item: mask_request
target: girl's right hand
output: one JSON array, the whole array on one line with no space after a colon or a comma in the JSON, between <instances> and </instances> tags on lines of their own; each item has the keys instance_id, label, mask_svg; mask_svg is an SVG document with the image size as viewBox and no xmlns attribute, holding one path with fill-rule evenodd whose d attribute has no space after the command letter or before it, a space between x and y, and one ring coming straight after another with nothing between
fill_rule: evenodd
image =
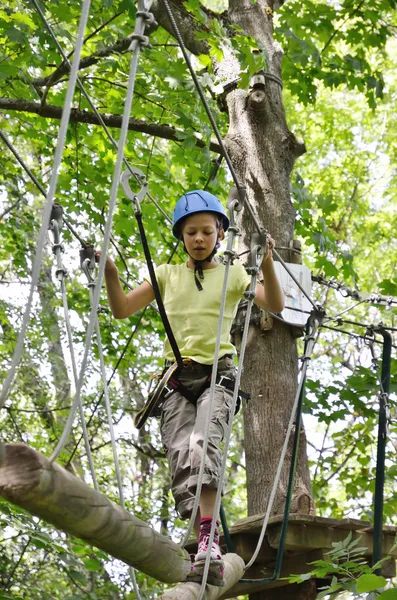
<instances>
[{"instance_id":1,"label":"girl's right hand","mask_svg":"<svg viewBox=\"0 0 397 600\"><path fill-rule=\"evenodd\" d=\"M108 256L106 257L105 268L105 272L113 272L111 271L118 272L115 264L112 259ZM95 252L95 263L99 263L102 254L100 250Z\"/></svg>"}]
</instances>

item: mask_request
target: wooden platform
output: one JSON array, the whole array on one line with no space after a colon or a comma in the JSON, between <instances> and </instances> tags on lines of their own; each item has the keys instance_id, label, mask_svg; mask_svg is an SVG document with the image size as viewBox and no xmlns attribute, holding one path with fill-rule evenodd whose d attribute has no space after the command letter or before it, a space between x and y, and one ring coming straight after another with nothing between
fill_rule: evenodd
<instances>
[{"instance_id":1,"label":"wooden platform","mask_svg":"<svg viewBox=\"0 0 397 600\"><path fill-rule=\"evenodd\" d=\"M359 546L367 548L365 555L370 563L372 559L373 543L373 526L370 522L354 519L346 519L340 520L301 514L290 514L285 543L285 547L281 577L308 572L313 568L309 563L315 560L326 558L325 554L333 548L332 543L343 541L351 531L353 540L360 537ZM270 519L261 549L255 563L243 576L249 579L256 579L272 577L281 533L282 516L275 516ZM230 529L230 533L235 553L242 557L245 563L249 562L255 550L264 519L264 515L257 515L237 521ZM396 575L396 569L397 547L392 551L397 532L397 526L383 526L383 555L393 557L383 565L383 576L390 578ZM264 589L275 590L274 598L280 598L277 588L288 585L288 581L280 580L265 584L237 584L226 593L222 598L232 598ZM190 552L194 552L194 542L185 548ZM220 543L225 544L222 537Z\"/></svg>"}]
</instances>

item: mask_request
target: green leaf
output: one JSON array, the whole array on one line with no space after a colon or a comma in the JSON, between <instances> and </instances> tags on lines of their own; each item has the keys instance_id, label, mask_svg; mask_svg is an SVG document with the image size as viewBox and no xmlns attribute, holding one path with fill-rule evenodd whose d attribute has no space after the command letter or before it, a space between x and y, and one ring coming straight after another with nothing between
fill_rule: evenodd
<instances>
[{"instance_id":1,"label":"green leaf","mask_svg":"<svg viewBox=\"0 0 397 600\"><path fill-rule=\"evenodd\" d=\"M98 571L102 569L102 563L99 561L93 558L88 558L90 559L83 559L83 561L85 568L89 571Z\"/></svg>"},{"instance_id":2,"label":"green leaf","mask_svg":"<svg viewBox=\"0 0 397 600\"><path fill-rule=\"evenodd\" d=\"M383 591L377 598L380 600L397 600L397 588L393 588L395 589L391 589Z\"/></svg>"},{"instance_id":3,"label":"green leaf","mask_svg":"<svg viewBox=\"0 0 397 600\"><path fill-rule=\"evenodd\" d=\"M357 592L361 593L366 592L370 592L378 589L384 587L387 583L386 578L372 574L366 574L359 577L357 581L356 586Z\"/></svg>"}]
</instances>

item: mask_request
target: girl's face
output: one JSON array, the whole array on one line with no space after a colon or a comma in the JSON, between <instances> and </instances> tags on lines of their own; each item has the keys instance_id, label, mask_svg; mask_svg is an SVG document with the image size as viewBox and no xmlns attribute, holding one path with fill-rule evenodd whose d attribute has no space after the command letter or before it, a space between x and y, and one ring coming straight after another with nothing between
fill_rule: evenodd
<instances>
[{"instance_id":1,"label":"girl's face","mask_svg":"<svg viewBox=\"0 0 397 600\"><path fill-rule=\"evenodd\" d=\"M209 256L213 250L218 240L222 240L224 236L224 230L220 229L215 215L211 213L201 212L187 217L183 223L182 232L184 242L189 255L195 260L203 260Z\"/></svg>"}]
</instances>

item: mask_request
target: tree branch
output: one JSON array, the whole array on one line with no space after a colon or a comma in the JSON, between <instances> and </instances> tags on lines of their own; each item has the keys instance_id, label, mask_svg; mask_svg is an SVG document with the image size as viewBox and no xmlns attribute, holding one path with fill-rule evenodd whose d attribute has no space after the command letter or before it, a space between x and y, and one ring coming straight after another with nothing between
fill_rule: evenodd
<instances>
[{"instance_id":1,"label":"tree branch","mask_svg":"<svg viewBox=\"0 0 397 600\"><path fill-rule=\"evenodd\" d=\"M81 59L79 66L79 71L99 62L99 60L112 54L119 54L127 51L131 43L131 36L126 37L109 46L104 47L91 55ZM64 75L69 73L69 66L63 61L50 76L37 78L32 80L32 84L36 87L45 87L48 85L53 85L59 81Z\"/></svg>"},{"instance_id":2,"label":"tree branch","mask_svg":"<svg viewBox=\"0 0 397 600\"><path fill-rule=\"evenodd\" d=\"M27 101L20 99L0 98L0 110L25 112L37 114L42 117L57 119L61 119L62 113L62 107L51 105L45 105L43 106L39 103ZM152 124L136 119L130 118L128 130L143 133L181 143L184 131L166 125L156 124ZM72 108L70 116L70 121L97 125L101 124L95 114L89 111ZM105 124L110 127L121 128L122 116L114 114L102 114L101 115ZM208 147L202 140L200 134L194 133L196 140L196 145L201 148ZM211 142L208 149L221 155L221 149L217 143Z\"/></svg>"},{"instance_id":3,"label":"tree branch","mask_svg":"<svg viewBox=\"0 0 397 600\"><path fill-rule=\"evenodd\" d=\"M171 8L176 22L186 47L190 52L196 55L203 54L208 54L209 50L208 43L204 40L197 40L196 35L197 31L210 30L205 26L198 22L193 15L186 11L182 0L173 0ZM161 0L154 0L151 10L157 22L174 37L173 29L169 20L165 9ZM206 14L210 11L205 10Z\"/></svg>"},{"instance_id":4,"label":"tree branch","mask_svg":"<svg viewBox=\"0 0 397 600\"><path fill-rule=\"evenodd\" d=\"M208 46L206 42L202 40L197 40L195 36L198 29L202 30L204 26L197 27L197 22L192 15L187 12L184 7L181 0L174 0L173 5L176 14L175 18L179 27L186 46L193 54L208 54ZM79 71L97 63L103 58L113 54L121 54L127 52L131 43L132 34L108 46L107 46L82 59L79 65ZM50 76L33 79L32 83L34 87L44 87L51 86L57 83L64 75L69 73L69 67L63 60ZM161 2L154 2L151 10L159 24L170 33L173 34L172 29L163 6Z\"/></svg>"},{"instance_id":5,"label":"tree branch","mask_svg":"<svg viewBox=\"0 0 397 600\"><path fill-rule=\"evenodd\" d=\"M49 77L47 83L48 87L55 84L62 76L65 72L65 66L66 68L66 72L69 72L69 68L64 59L53 72ZM122 15L124 11L122 11L117 13L105 22L101 24L98 28L91 32L84 40L84 44L92 38L110 23L115 19ZM74 50L72 50L67 56L68 60L73 56Z\"/></svg>"}]
</instances>

